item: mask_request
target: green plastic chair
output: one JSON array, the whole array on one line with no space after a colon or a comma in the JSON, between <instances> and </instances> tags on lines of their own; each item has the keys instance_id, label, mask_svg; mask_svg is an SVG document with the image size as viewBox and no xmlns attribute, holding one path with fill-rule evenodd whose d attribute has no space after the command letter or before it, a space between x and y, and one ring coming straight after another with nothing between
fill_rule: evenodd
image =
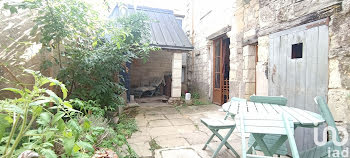
<instances>
[{"instance_id":1,"label":"green plastic chair","mask_svg":"<svg viewBox=\"0 0 350 158\"><path fill-rule=\"evenodd\" d=\"M292 152L292 156L295 158L299 158L298 150L295 142L294 135L294 125L293 121L287 118L284 114L271 116L272 115L262 115L258 116L254 115L245 115L244 112L241 112L236 120L237 126L240 127L240 131L242 136L242 158L264 158L268 157L273 156L272 149L268 147L264 138L265 135L276 135L280 137L285 140L288 139L289 144ZM264 155L265 156L246 153L246 148L245 133L250 133L259 143L263 149Z\"/></svg>"},{"instance_id":2,"label":"green plastic chair","mask_svg":"<svg viewBox=\"0 0 350 158\"><path fill-rule=\"evenodd\" d=\"M249 97L251 102L261 103L276 104L282 106L286 106L288 99L284 97L280 96L256 96L254 95ZM275 142L277 142L280 136L278 135L265 135L263 139L266 144L268 148L272 148L273 144L275 144ZM252 153L253 149L254 150L262 151L261 147L256 145L258 144L254 142L256 141L255 140L253 136L251 135L248 142L249 150L248 149L247 153ZM284 142L277 150L275 153L278 155L286 155L288 154L288 150L286 145Z\"/></svg>"},{"instance_id":3,"label":"green plastic chair","mask_svg":"<svg viewBox=\"0 0 350 158\"><path fill-rule=\"evenodd\" d=\"M331 157L334 155L332 154L334 151L338 151L340 154L342 150L342 147L340 146L336 146L333 141L332 136L336 136L335 137L338 142L340 142L339 132L337 128L333 117L331 113L324 97L317 96L314 99L319 108L320 112L322 116L325 120L328 126L333 127L336 131L336 133L332 133L332 131L330 131L330 137L328 138L331 138L325 145L321 146L317 146L312 148L305 151L300 154L302 158L322 158ZM330 156L328 152L328 151L330 150L331 151ZM341 153L338 157L342 157Z\"/></svg>"}]
</instances>

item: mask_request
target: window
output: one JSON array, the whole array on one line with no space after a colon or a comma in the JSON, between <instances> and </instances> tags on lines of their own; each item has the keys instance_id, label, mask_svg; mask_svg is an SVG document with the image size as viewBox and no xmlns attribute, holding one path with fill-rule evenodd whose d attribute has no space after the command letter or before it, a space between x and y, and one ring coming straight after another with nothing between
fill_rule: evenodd
<instances>
[{"instance_id":1,"label":"window","mask_svg":"<svg viewBox=\"0 0 350 158\"><path fill-rule=\"evenodd\" d=\"M292 53L291 58L293 59L302 58L303 48L303 43L296 43L298 44L293 44L292 47Z\"/></svg>"}]
</instances>

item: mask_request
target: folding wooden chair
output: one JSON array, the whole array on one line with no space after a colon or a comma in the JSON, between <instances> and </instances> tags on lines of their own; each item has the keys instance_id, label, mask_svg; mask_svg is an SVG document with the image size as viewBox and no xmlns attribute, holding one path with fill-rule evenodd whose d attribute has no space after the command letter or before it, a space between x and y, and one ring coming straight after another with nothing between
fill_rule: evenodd
<instances>
[{"instance_id":1,"label":"folding wooden chair","mask_svg":"<svg viewBox=\"0 0 350 158\"><path fill-rule=\"evenodd\" d=\"M313 148L309 149L305 151L300 154L302 158L318 158L333 157L333 152L338 151L340 154L342 150L342 147L340 146L336 146L333 141L332 136L335 136L337 141L340 142L340 140L339 133L337 128L333 117L329 109L325 99L322 97L318 96L314 98L315 101L318 106L322 116L326 121L327 125L334 128L336 131L336 133L332 133L332 130L330 133L330 137L328 138L331 138L325 145L321 146L317 146ZM338 157L340 158L342 157L341 153ZM322 139L327 139L325 138L324 138ZM330 151L330 153L327 152Z\"/></svg>"},{"instance_id":2,"label":"folding wooden chair","mask_svg":"<svg viewBox=\"0 0 350 158\"><path fill-rule=\"evenodd\" d=\"M224 119L208 118L202 118L201 121L204 125L208 127L213 133L208 140L202 149L205 150L208 146L212 139L216 136L221 140L221 142L217 149L214 152L212 156L212 158L216 157L218 153L224 145L233 152L236 156L237 157L239 157L238 153L234 150L232 146L227 142L228 139L232 133L236 126L234 122L232 121L226 120L230 114L233 118L234 116L229 113L229 109L231 108L232 104L232 102L237 101L245 101L245 99L235 98L231 98L231 100L228 108L222 108L224 109L228 109L223 111L226 112L226 115ZM223 136L222 136L217 132L221 129L229 129L229 131L224 138Z\"/></svg>"},{"instance_id":3,"label":"folding wooden chair","mask_svg":"<svg viewBox=\"0 0 350 158\"><path fill-rule=\"evenodd\" d=\"M282 106L286 106L288 99L282 96L257 96L253 95L249 97L251 102L261 103L276 104ZM268 148L272 148L272 145L276 143L280 137L279 135L265 135L263 139L266 144ZM261 147L256 145L258 144L257 143L252 135L249 137L248 146L249 148L247 153L252 153L253 149L258 151L262 151ZM278 155L286 155L288 154L288 150L286 144L287 143L283 143L277 150L275 153Z\"/></svg>"},{"instance_id":4,"label":"folding wooden chair","mask_svg":"<svg viewBox=\"0 0 350 158\"><path fill-rule=\"evenodd\" d=\"M204 125L208 127L213 133L211 137L208 140L202 149L203 150L205 150L208 146L211 140L216 136L222 141L214 152L212 156L212 158L215 158L223 146L224 145L233 152L236 156L237 157L239 157L238 153L234 150L232 146L227 142L228 138L230 137L236 126L236 124L232 121L220 119L208 119L202 118L201 121ZM221 129L229 129L229 130L225 137L221 136L218 131Z\"/></svg>"},{"instance_id":5,"label":"folding wooden chair","mask_svg":"<svg viewBox=\"0 0 350 158\"><path fill-rule=\"evenodd\" d=\"M299 158L299 156L297 148L294 137L294 123L285 116L284 114L280 115L270 116L272 115L260 115L262 114L256 115L246 115L241 112L238 119L236 118L237 125L240 127L240 131L242 136L242 158L251 157L255 157L253 158L259 157L263 158L268 156L255 155L246 153L246 148L245 133L250 133L255 139L258 144L261 148L265 155L267 152L270 156L275 154L271 152L273 149L267 147L266 143L263 138L266 135L278 135L282 138L284 137L288 138L293 157ZM278 146L281 142L276 142L274 146Z\"/></svg>"}]
</instances>

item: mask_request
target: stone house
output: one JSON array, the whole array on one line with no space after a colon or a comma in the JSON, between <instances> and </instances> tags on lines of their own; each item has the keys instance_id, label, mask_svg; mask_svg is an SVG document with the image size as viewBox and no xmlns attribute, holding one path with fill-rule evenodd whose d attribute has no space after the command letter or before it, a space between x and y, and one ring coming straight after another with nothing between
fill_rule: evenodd
<instances>
[{"instance_id":1,"label":"stone house","mask_svg":"<svg viewBox=\"0 0 350 158\"><path fill-rule=\"evenodd\" d=\"M184 72L186 72L186 57L187 52L193 50L193 48L187 37L181 27L183 16L175 15L173 11L169 10L139 6L135 8L131 5L125 5L121 4L120 6L117 5L111 14L109 18L117 18L122 11L128 14L135 12L142 12L149 16L151 23L150 31L151 35L150 40L150 45L159 47L162 50L150 52L148 59L145 62L143 59L135 60L128 65L128 71L126 79L129 84L127 87L134 95L140 91L144 91L150 88L154 89L154 84L161 87L157 87L160 94L168 95L170 97L170 101L175 100L179 100L182 92L186 90L187 85L185 81L186 76ZM137 95L141 98L141 94L137 94Z\"/></svg>"},{"instance_id":2,"label":"stone house","mask_svg":"<svg viewBox=\"0 0 350 158\"><path fill-rule=\"evenodd\" d=\"M326 96L332 113L338 123L350 131L349 122L350 103L349 99L350 91L350 59L349 55L350 41L349 29L350 11L350 0L325 0L321 1L309 0L239 0L223 1L217 4L205 1L188 0L184 24L184 28L194 47L193 51L188 54L188 82L190 90L199 92L203 96L217 104L221 104L231 97L249 98L250 95L282 95L288 98L288 106L293 106L311 111L318 112L317 107L313 101L314 96ZM296 133L298 148L306 149L313 145L313 131L297 129Z\"/></svg>"}]
</instances>

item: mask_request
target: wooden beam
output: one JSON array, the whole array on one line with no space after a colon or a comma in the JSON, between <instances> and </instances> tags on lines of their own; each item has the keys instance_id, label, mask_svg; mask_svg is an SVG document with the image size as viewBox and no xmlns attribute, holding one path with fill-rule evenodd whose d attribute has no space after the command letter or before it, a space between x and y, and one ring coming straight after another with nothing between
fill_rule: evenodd
<instances>
[{"instance_id":1,"label":"wooden beam","mask_svg":"<svg viewBox=\"0 0 350 158\"><path fill-rule=\"evenodd\" d=\"M342 10L342 2L337 1L330 5L325 7L324 8L306 15L302 17L300 17L296 19L291 21L287 21L277 25L271 26L273 27L261 28L258 32L258 37L259 37L271 34L285 30L298 26L309 23L317 21L321 19L324 19Z\"/></svg>"},{"instance_id":2,"label":"wooden beam","mask_svg":"<svg viewBox=\"0 0 350 158\"><path fill-rule=\"evenodd\" d=\"M242 48L243 47L247 45L253 45L258 43L258 36L254 35L256 36L251 37L247 39L244 39L242 44Z\"/></svg>"}]
</instances>

